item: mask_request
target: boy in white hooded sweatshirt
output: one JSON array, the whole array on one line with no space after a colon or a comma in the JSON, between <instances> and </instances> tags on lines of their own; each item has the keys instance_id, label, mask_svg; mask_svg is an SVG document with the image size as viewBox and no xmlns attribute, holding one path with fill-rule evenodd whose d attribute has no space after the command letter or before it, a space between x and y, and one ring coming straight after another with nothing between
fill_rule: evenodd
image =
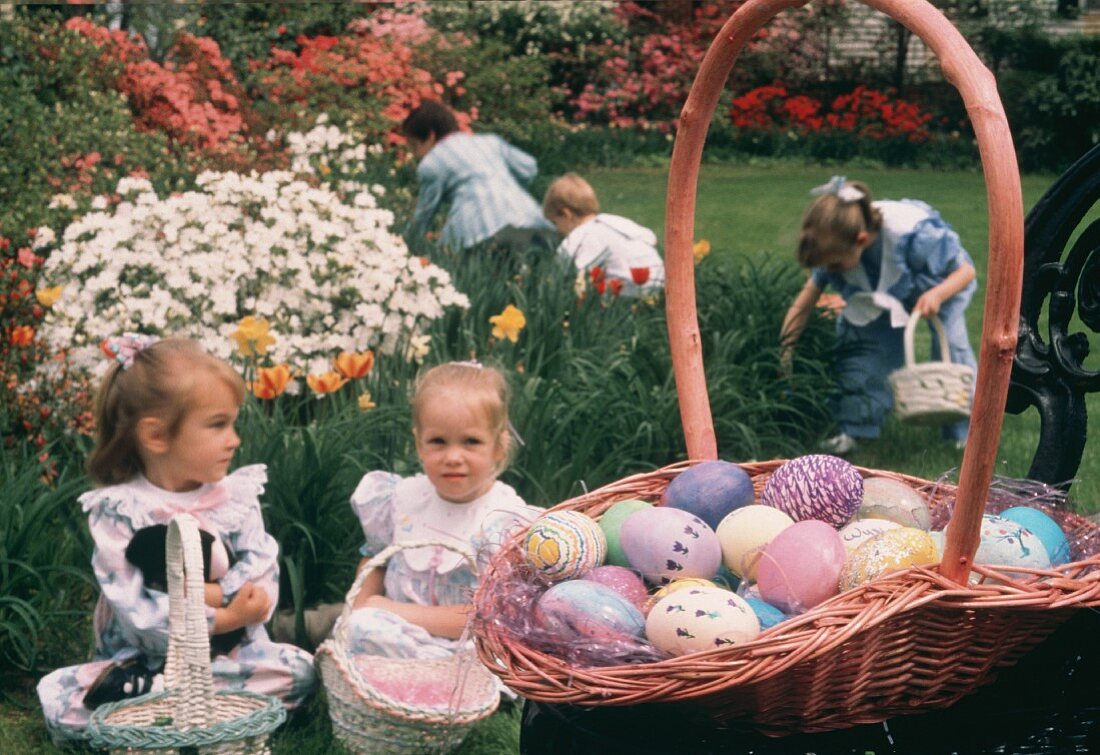
<instances>
[{"instance_id":1,"label":"boy in white hooded sweatshirt","mask_svg":"<svg viewBox=\"0 0 1100 755\"><path fill-rule=\"evenodd\" d=\"M570 173L553 180L543 200L543 214L565 238L558 247L558 252L572 259L577 268L588 273L597 291L609 290L613 294L627 296L647 296L658 292L664 287L664 264L656 248L656 236L652 231L624 217L599 212L599 204L592 186L577 174Z\"/></svg>"}]
</instances>

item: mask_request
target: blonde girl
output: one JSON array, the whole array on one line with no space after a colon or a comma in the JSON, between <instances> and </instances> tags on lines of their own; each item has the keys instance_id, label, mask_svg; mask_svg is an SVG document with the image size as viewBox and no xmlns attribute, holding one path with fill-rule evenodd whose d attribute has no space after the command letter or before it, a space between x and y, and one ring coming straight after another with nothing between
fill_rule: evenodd
<instances>
[{"instance_id":1,"label":"blonde girl","mask_svg":"<svg viewBox=\"0 0 1100 755\"><path fill-rule=\"evenodd\" d=\"M114 359L102 382L96 399L97 438L88 462L88 472L99 487L79 497L95 543L91 564L101 590L94 616L96 643L94 661L53 671L39 682L38 693L49 730L56 743L82 740L92 710L102 704L151 691L163 686L162 669L168 642L168 600L161 576L154 578L158 530L180 512L196 517L208 543L206 598L208 626L213 640L230 636L240 638L211 659L216 686L276 694L291 708L307 697L316 684L311 655L297 648L270 642L263 625L278 600L277 542L264 530L259 501L267 476L263 464L227 472L239 442L234 426L246 388L234 368L203 351L194 341L176 338L162 340L129 334L106 342L103 349ZM163 534L158 547L163 560Z\"/></svg>"},{"instance_id":2,"label":"blonde girl","mask_svg":"<svg viewBox=\"0 0 1100 755\"><path fill-rule=\"evenodd\" d=\"M888 374L904 364L903 330L912 310L927 318L938 314L947 333L951 361L976 367L976 360L968 338L964 313L976 289L974 264L955 232L930 205L917 200L873 201L867 185L838 176L810 192L818 196L804 214L797 253L799 263L810 270L810 276L785 316L782 332L784 370L789 363L793 347L827 286L838 292L845 302L837 321L839 356L839 395L834 410L840 433L826 442L823 449L833 453L848 453L862 440L877 438L894 401L886 382ZM964 421L943 428L944 437L961 449L967 436L968 422ZM933 359L940 359L937 339L933 338Z\"/></svg>"},{"instance_id":3,"label":"blonde girl","mask_svg":"<svg viewBox=\"0 0 1100 755\"><path fill-rule=\"evenodd\" d=\"M384 472L371 472L364 476L350 499L365 535L364 561L392 543L431 540L453 543L486 558L497 550L511 529L529 523L541 510L526 505L511 487L496 479L506 466L513 448L507 413L508 385L500 371L472 362L455 362L433 367L419 377L412 400L413 434L423 473L407 478ZM384 570L372 570L353 601L346 636L353 654L425 658L445 658L470 643L462 637L471 611L470 599L477 584L476 574L460 555L440 546L399 551Z\"/></svg>"}]
</instances>

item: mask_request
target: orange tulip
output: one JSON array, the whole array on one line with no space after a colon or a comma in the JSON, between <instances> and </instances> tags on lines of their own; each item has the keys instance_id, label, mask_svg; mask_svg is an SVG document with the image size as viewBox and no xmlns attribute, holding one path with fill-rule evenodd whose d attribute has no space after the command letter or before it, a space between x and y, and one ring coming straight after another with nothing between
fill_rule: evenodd
<instances>
[{"instance_id":1,"label":"orange tulip","mask_svg":"<svg viewBox=\"0 0 1100 755\"><path fill-rule=\"evenodd\" d=\"M29 346L33 343L35 332L33 327L26 325L14 327L9 338L13 346L20 347L24 347Z\"/></svg>"},{"instance_id":2,"label":"orange tulip","mask_svg":"<svg viewBox=\"0 0 1100 755\"><path fill-rule=\"evenodd\" d=\"M364 377L371 371L374 363L374 356L370 350L362 353L342 352L334 359L334 365L339 373L344 377L350 379L356 379Z\"/></svg>"},{"instance_id":3,"label":"orange tulip","mask_svg":"<svg viewBox=\"0 0 1100 755\"><path fill-rule=\"evenodd\" d=\"M331 393L340 389L349 380L335 371L330 371L320 375L309 374L306 379L309 386L315 393L322 395Z\"/></svg>"},{"instance_id":4,"label":"orange tulip","mask_svg":"<svg viewBox=\"0 0 1100 755\"><path fill-rule=\"evenodd\" d=\"M263 355L267 353L268 348L277 341L269 332L269 325L266 320L252 316L245 316L238 324L238 329L229 336L237 342L237 350L242 356Z\"/></svg>"},{"instance_id":5,"label":"orange tulip","mask_svg":"<svg viewBox=\"0 0 1100 755\"><path fill-rule=\"evenodd\" d=\"M284 392L292 376L290 368L287 364L280 364L270 368L261 368L257 370L256 380L249 384L250 389L257 398L267 400L275 398Z\"/></svg>"}]
</instances>

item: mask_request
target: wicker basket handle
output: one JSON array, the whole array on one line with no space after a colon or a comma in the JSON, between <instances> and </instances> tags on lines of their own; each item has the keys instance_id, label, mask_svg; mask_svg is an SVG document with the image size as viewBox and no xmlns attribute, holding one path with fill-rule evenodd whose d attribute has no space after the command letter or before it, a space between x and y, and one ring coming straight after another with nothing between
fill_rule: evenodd
<instances>
[{"instance_id":1,"label":"wicker basket handle","mask_svg":"<svg viewBox=\"0 0 1100 755\"><path fill-rule=\"evenodd\" d=\"M916 364L914 344L914 336L917 324L922 319L920 313L914 310L911 314L904 330L904 350L906 367L911 367ZM946 363L952 363L946 331L941 320L938 315L932 315L929 320L935 332L939 345L941 360Z\"/></svg>"},{"instance_id":2,"label":"wicker basket handle","mask_svg":"<svg viewBox=\"0 0 1100 755\"><path fill-rule=\"evenodd\" d=\"M377 568L385 566L393 556L404 550L411 550L426 547L441 547L447 550L457 553L463 557L476 576L479 571L475 555L470 549L454 543L435 540L416 540L412 541L392 543L367 561L359 571L346 595L343 608L337 623L337 628L344 624L346 619L351 614L351 605L369 574Z\"/></svg>"},{"instance_id":3,"label":"wicker basket handle","mask_svg":"<svg viewBox=\"0 0 1100 755\"><path fill-rule=\"evenodd\" d=\"M180 514L173 517L168 525L166 540L166 563L169 598L169 637L165 671L165 690L174 691L176 705L174 727L180 729L209 726L208 717L213 710L214 690L210 658L210 646L204 599L203 559L198 522L190 515Z\"/></svg>"},{"instance_id":4,"label":"wicker basket handle","mask_svg":"<svg viewBox=\"0 0 1100 755\"><path fill-rule=\"evenodd\" d=\"M978 373L982 375L974 396L970 434L963 457L958 490L941 569L947 577L965 584L979 542L981 518L994 466L1017 335L1023 263L1023 214L1020 181L1011 135L993 77L954 26L927 0L862 0L906 26L936 54L946 79L959 89L977 137L987 191L990 257ZM666 212L666 295L670 344L689 459L717 459L717 447L706 387L695 301L692 248L698 174L708 126L737 55L764 24L784 9L805 5L808 0L747 0L726 22L707 51L681 114L670 166Z\"/></svg>"}]
</instances>

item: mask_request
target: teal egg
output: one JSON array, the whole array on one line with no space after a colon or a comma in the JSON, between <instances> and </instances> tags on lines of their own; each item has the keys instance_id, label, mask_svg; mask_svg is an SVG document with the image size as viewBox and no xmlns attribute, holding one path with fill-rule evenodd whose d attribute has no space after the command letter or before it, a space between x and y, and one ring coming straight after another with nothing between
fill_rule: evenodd
<instances>
[{"instance_id":1,"label":"teal egg","mask_svg":"<svg viewBox=\"0 0 1100 755\"><path fill-rule=\"evenodd\" d=\"M1018 506L1003 510L999 515L1003 518L1015 522L1033 533L1043 543L1050 558L1051 564L1056 566L1067 563L1071 560L1071 553L1069 544L1065 533L1053 519L1042 511L1026 506Z\"/></svg>"},{"instance_id":2,"label":"teal egg","mask_svg":"<svg viewBox=\"0 0 1100 755\"><path fill-rule=\"evenodd\" d=\"M761 630L767 629L785 620L787 617L782 611L758 597L746 596L744 599L752 609L759 621Z\"/></svg>"},{"instance_id":3,"label":"teal egg","mask_svg":"<svg viewBox=\"0 0 1100 755\"><path fill-rule=\"evenodd\" d=\"M652 504L638 499L630 499L617 502L608 508L599 519L599 524L604 533L607 543L606 564L627 567L632 566L622 549L620 542L620 531L623 521L630 515L642 509L652 508Z\"/></svg>"}]
</instances>

